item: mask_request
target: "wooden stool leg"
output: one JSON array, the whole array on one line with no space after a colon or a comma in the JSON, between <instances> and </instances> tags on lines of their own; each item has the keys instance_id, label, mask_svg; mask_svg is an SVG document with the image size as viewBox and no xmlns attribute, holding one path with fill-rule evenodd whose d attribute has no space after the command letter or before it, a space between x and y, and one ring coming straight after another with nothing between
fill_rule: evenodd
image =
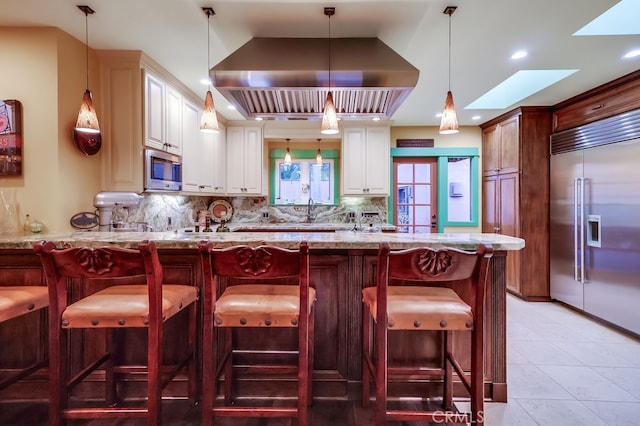
<instances>
[{"instance_id":1,"label":"wooden stool leg","mask_svg":"<svg viewBox=\"0 0 640 426\"><path fill-rule=\"evenodd\" d=\"M362 365L361 367L362 371L361 394L363 407L368 407L370 400L370 373L367 359L371 359L371 320L368 305L363 303L362 314L362 323L363 327L362 342Z\"/></svg>"},{"instance_id":2,"label":"wooden stool leg","mask_svg":"<svg viewBox=\"0 0 640 426\"><path fill-rule=\"evenodd\" d=\"M108 405L112 407L118 404L116 377L115 379L114 367L117 361L115 358L119 352L118 351L117 331L113 329L104 329L105 337L105 344L107 352L109 355L107 360L105 363L105 399Z\"/></svg>"},{"instance_id":3,"label":"wooden stool leg","mask_svg":"<svg viewBox=\"0 0 640 426\"><path fill-rule=\"evenodd\" d=\"M483 347L483 334L481 329L475 328L472 331L472 342L471 365L472 372L471 375L471 409L474 422L475 425L484 425L484 394L483 389L484 385L483 380L483 366L484 362Z\"/></svg>"},{"instance_id":4,"label":"wooden stool leg","mask_svg":"<svg viewBox=\"0 0 640 426\"><path fill-rule=\"evenodd\" d=\"M196 404L199 399L199 386L197 380L196 343L196 336L197 332L196 327L196 303L192 303L188 309L189 322L188 339L188 343L189 359L187 367L188 378L189 382L188 396L190 404Z\"/></svg>"},{"instance_id":5,"label":"wooden stool leg","mask_svg":"<svg viewBox=\"0 0 640 426\"><path fill-rule=\"evenodd\" d=\"M298 386L298 390L297 394L298 398L297 402L298 410L298 426L306 426L308 422L308 418L309 376L309 323L308 325L309 318L299 321L298 334Z\"/></svg>"},{"instance_id":6,"label":"wooden stool leg","mask_svg":"<svg viewBox=\"0 0 640 426\"><path fill-rule=\"evenodd\" d=\"M210 317L205 317L203 328L203 333L202 368L202 375L203 379L202 388L201 426L210 426L212 423L211 411L213 406L217 389L216 384L217 380L216 375L217 364L213 348L214 332L213 322Z\"/></svg>"},{"instance_id":7,"label":"wooden stool leg","mask_svg":"<svg viewBox=\"0 0 640 426\"><path fill-rule=\"evenodd\" d=\"M161 421L161 394L162 390L161 385L162 381L161 376L162 354L162 334L161 325L154 330L150 325L148 332L148 392L148 399L147 404L148 410L147 425L159 425Z\"/></svg>"},{"instance_id":8,"label":"wooden stool leg","mask_svg":"<svg viewBox=\"0 0 640 426\"><path fill-rule=\"evenodd\" d=\"M315 332L314 309L312 306L311 312L309 318L309 358L308 381L308 406L312 405L313 400L312 396L313 382L314 360L314 346Z\"/></svg>"},{"instance_id":9,"label":"wooden stool leg","mask_svg":"<svg viewBox=\"0 0 640 426\"><path fill-rule=\"evenodd\" d=\"M443 367L444 371L443 386L443 408L446 410L451 410L453 405L453 374L451 362L449 361L449 357L452 353L453 343L453 336L451 331L443 331L443 337L444 341L443 348Z\"/></svg>"},{"instance_id":10,"label":"wooden stool leg","mask_svg":"<svg viewBox=\"0 0 640 426\"><path fill-rule=\"evenodd\" d=\"M224 328L225 352L225 356L224 374L225 376L224 389L225 405L231 405L232 399L233 366L233 332L232 328Z\"/></svg>"},{"instance_id":11,"label":"wooden stool leg","mask_svg":"<svg viewBox=\"0 0 640 426\"><path fill-rule=\"evenodd\" d=\"M68 390L66 385L68 374L68 355L63 351L67 348L68 330L63 330L59 327L60 319L50 315L49 322L49 383L49 409L48 422L49 426L58 426L64 424L62 412L67 406L68 402Z\"/></svg>"},{"instance_id":12,"label":"wooden stool leg","mask_svg":"<svg viewBox=\"0 0 640 426\"><path fill-rule=\"evenodd\" d=\"M388 362L387 343L388 339L386 319L383 324L378 321L375 324L375 332L376 363L375 379L376 393L376 415L375 422L376 426L386 426L387 395Z\"/></svg>"}]
</instances>

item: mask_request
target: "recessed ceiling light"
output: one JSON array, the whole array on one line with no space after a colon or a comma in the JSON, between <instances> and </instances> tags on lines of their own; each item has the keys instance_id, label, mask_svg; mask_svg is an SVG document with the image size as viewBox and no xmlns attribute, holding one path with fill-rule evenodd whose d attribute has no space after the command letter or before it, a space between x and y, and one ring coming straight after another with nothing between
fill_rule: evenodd
<instances>
[{"instance_id":1,"label":"recessed ceiling light","mask_svg":"<svg viewBox=\"0 0 640 426\"><path fill-rule=\"evenodd\" d=\"M441 118L442 116L442 112L438 112L440 113L435 114L436 118Z\"/></svg>"},{"instance_id":2,"label":"recessed ceiling light","mask_svg":"<svg viewBox=\"0 0 640 426\"><path fill-rule=\"evenodd\" d=\"M630 51L623 56L624 59L628 59L633 58L640 56L640 49L638 49Z\"/></svg>"},{"instance_id":3,"label":"recessed ceiling light","mask_svg":"<svg viewBox=\"0 0 640 426\"><path fill-rule=\"evenodd\" d=\"M472 120L476 121L481 119L481 116L479 115L474 115L476 116L472 116Z\"/></svg>"},{"instance_id":4,"label":"recessed ceiling light","mask_svg":"<svg viewBox=\"0 0 640 426\"><path fill-rule=\"evenodd\" d=\"M230 105L227 106L227 109L232 110L236 110L236 107L235 106L230 104Z\"/></svg>"},{"instance_id":5,"label":"recessed ceiling light","mask_svg":"<svg viewBox=\"0 0 640 426\"><path fill-rule=\"evenodd\" d=\"M255 120L258 121L263 121L263 118L261 117L256 117Z\"/></svg>"},{"instance_id":6,"label":"recessed ceiling light","mask_svg":"<svg viewBox=\"0 0 640 426\"><path fill-rule=\"evenodd\" d=\"M629 35L640 34L640 21L637 16L640 16L640 3L636 0L622 0L616 4L573 34L577 36L604 35Z\"/></svg>"},{"instance_id":7,"label":"recessed ceiling light","mask_svg":"<svg viewBox=\"0 0 640 426\"><path fill-rule=\"evenodd\" d=\"M565 78L579 70L573 69L568 70L520 70L504 81L465 107L465 109L504 109L529 96Z\"/></svg>"},{"instance_id":8,"label":"recessed ceiling light","mask_svg":"<svg viewBox=\"0 0 640 426\"><path fill-rule=\"evenodd\" d=\"M511 58L514 59L519 59L523 58L527 56L527 51L523 50L520 50L512 54Z\"/></svg>"},{"instance_id":9,"label":"recessed ceiling light","mask_svg":"<svg viewBox=\"0 0 640 426\"><path fill-rule=\"evenodd\" d=\"M204 85L208 85L211 84L211 80L207 78L204 78L200 80L200 83Z\"/></svg>"},{"instance_id":10,"label":"recessed ceiling light","mask_svg":"<svg viewBox=\"0 0 640 426\"><path fill-rule=\"evenodd\" d=\"M380 117L373 117L372 120L375 121L380 121Z\"/></svg>"}]
</instances>

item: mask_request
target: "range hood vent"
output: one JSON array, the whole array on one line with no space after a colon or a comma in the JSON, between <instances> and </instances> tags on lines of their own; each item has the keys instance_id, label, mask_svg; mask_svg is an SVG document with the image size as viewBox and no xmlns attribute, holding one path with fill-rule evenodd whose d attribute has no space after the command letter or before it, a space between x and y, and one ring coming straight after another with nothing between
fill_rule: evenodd
<instances>
[{"instance_id":1,"label":"range hood vent","mask_svg":"<svg viewBox=\"0 0 640 426\"><path fill-rule=\"evenodd\" d=\"M375 117L388 120L415 86L420 75L417 69L377 38L332 38L330 51L328 38L253 38L210 70L210 77L215 88L238 109L245 118L256 118L286 120L320 120L328 91L332 90L338 116L343 119L367 119ZM329 50L331 54L331 82L329 82Z\"/></svg>"}]
</instances>

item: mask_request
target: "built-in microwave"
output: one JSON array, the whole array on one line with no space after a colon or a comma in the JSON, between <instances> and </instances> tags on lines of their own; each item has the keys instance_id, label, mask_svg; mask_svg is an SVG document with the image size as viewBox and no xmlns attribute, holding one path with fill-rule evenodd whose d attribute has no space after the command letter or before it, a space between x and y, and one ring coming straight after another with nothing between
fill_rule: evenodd
<instances>
[{"instance_id":1,"label":"built-in microwave","mask_svg":"<svg viewBox=\"0 0 640 426\"><path fill-rule=\"evenodd\" d=\"M145 149L145 190L156 190L179 191L182 189L182 164L181 157L166 152L150 149Z\"/></svg>"}]
</instances>

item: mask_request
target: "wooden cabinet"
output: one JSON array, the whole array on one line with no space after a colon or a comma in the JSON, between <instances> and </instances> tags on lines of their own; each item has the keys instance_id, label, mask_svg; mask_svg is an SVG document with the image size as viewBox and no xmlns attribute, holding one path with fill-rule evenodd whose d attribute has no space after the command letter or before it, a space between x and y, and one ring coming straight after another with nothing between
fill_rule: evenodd
<instances>
[{"instance_id":1,"label":"wooden cabinet","mask_svg":"<svg viewBox=\"0 0 640 426\"><path fill-rule=\"evenodd\" d=\"M341 173L342 195L366 195L385 196L389 194L390 143L390 132L388 127L353 128L345 127L343 131Z\"/></svg>"},{"instance_id":2,"label":"wooden cabinet","mask_svg":"<svg viewBox=\"0 0 640 426\"><path fill-rule=\"evenodd\" d=\"M553 133L558 132L617 115L640 107L640 70L639 70L583 93L554 106L553 119Z\"/></svg>"},{"instance_id":3,"label":"wooden cabinet","mask_svg":"<svg viewBox=\"0 0 640 426\"><path fill-rule=\"evenodd\" d=\"M202 108L187 99L183 104L183 110L182 115L183 123L182 127L183 143L182 169L183 173L183 192L197 193L201 195L220 194L225 192L225 131L224 126L220 125L220 131L216 134L199 132Z\"/></svg>"},{"instance_id":4,"label":"wooden cabinet","mask_svg":"<svg viewBox=\"0 0 640 426\"><path fill-rule=\"evenodd\" d=\"M518 116L508 119L504 122L498 123L483 131L483 176L489 176L501 173L510 173L519 171L519 119Z\"/></svg>"},{"instance_id":5,"label":"wooden cabinet","mask_svg":"<svg viewBox=\"0 0 640 426\"><path fill-rule=\"evenodd\" d=\"M227 144L226 144L227 156L227 191L228 195L263 195L265 192L263 186L266 181L263 148L262 128L258 127L227 127Z\"/></svg>"},{"instance_id":6,"label":"wooden cabinet","mask_svg":"<svg viewBox=\"0 0 640 426\"><path fill-rule=\"evenodd\" d=\"M483 165L482 232L504 234L525 239L526 246L522 251L509 253L506 262L506 285L511 292L530 300L547 300L549 296L549 141L551 130L551 110L545 107L521 107L482 125L483 143L482 161Z\"/></svg>"},{"instance_id":7,"label":"wooden cabinet","mask_svg":"<svg viewBox=\"0 0 640 426\"><path fill-rule=\"evenodd\" d=\"M145 145L152 148L169 152L178 155L182 155L182 94L158 76L147 70L145 72Z\"/></svg>"}]
</instances>

